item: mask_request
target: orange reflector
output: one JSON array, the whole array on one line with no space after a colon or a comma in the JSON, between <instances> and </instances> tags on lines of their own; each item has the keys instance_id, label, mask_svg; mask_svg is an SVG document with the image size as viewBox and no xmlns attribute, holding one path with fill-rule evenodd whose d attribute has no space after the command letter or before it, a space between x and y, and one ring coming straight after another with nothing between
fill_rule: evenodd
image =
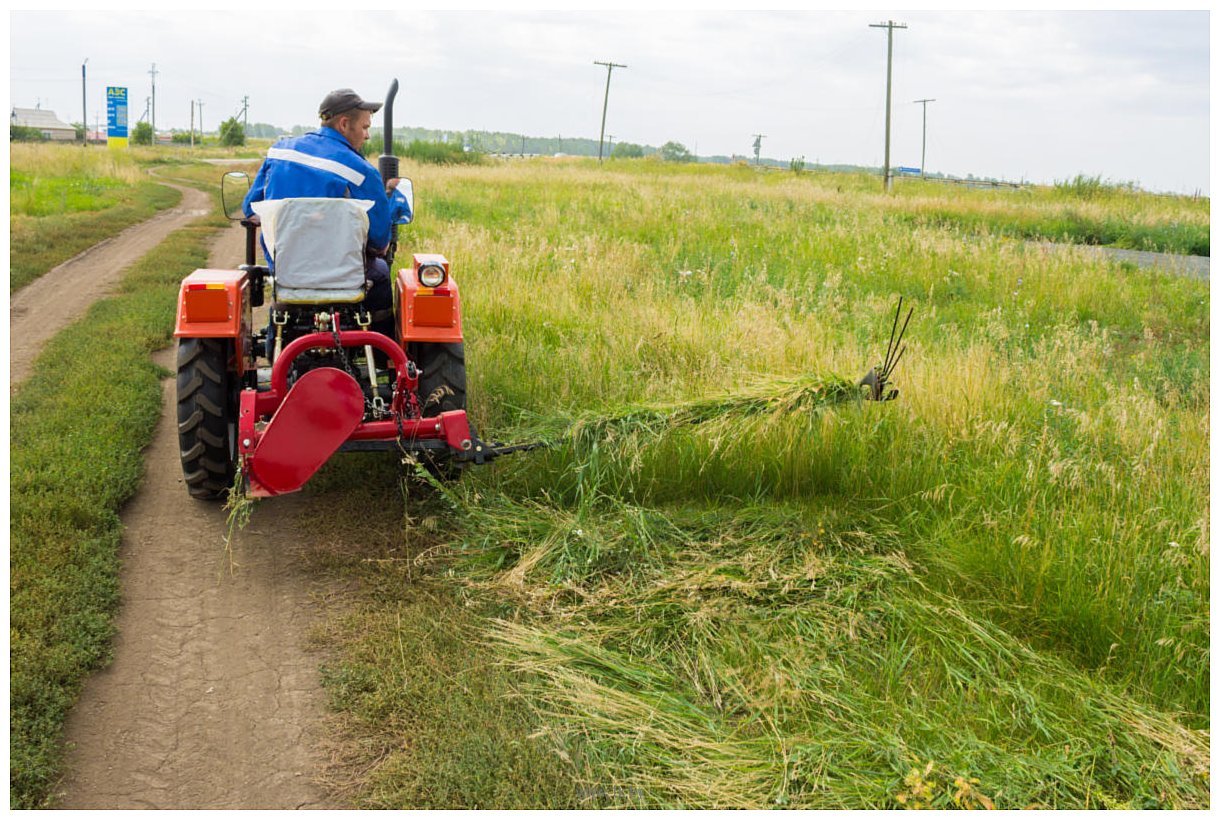
<instances>
[{"instance_id":1,"label":"orange reflector","mask_svg":"<svg viewBox=\"0 0 1220 820\"><path fill-rule=\"evenodd\" d=\"M229 320L230 316L228 295L222 285L216 286L198 287L189 284L183 300L184 319L188 322L223 322Z\"/></svg>"},{"instance_id":2,"label":"orange reflector","mask_svg":"<svg viewBox=\"0 0 1220 820\"><path fill-rule=\"evenodd\" d=\"M415 326L446 327L452 327L455 323L454 300L452 296L444 295L416 295L412 303L413 321Z\"/></svg>"}]
</instances>

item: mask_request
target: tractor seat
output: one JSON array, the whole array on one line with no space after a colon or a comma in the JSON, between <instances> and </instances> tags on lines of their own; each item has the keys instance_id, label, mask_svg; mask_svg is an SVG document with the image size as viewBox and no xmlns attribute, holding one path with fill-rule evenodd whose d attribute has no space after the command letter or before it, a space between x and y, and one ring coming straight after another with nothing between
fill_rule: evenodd
<instances>
[{"instance_id":1,"label":"tractor seat","mask_svg":"<svg viewBox=\"0 0 1220 820\"><path fill-rule=\"evenodd\" d=\"M261 217L264 245L270 254L274 272L273 300L279 304L355 303L365 298L365 248L368 232L368 211L375 203L361 199L300 197L251 203L251 208Z\"/></svg>"}]
</instances>

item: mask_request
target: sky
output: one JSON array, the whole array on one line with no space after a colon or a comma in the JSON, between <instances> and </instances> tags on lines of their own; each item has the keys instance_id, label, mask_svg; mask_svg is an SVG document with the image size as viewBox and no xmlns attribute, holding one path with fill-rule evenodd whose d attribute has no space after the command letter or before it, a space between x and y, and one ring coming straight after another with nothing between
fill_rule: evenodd
<instances>
[{"instance_id":1,"label":"sky","mask_svg":"<svg viewBox=\"0 0 1220 820\"><path fill-rule=\"evenodd\" d=\"M249 122L315 125L317 105L331 88L352 87L367 99L381 100L392 78L400 80L394 124L439 129L508 131L534 136L599 137L607 71L594 60L626 64L611 75L606 130L615 140L658 145L674 139L698 154L752 155L754 134L763 134L762 155L776 159L881 166L885 150L886 30L869 26L891 20L908 26L893 33L891 166L921 166L923 100L927 98L926 170L1047 183L1084 174L1161 191L1210 194L1210 12L938 12L518 11L514 12L346 11L340 16L295 7L291 14L271 7L223 14L180 10L27 12L10 13L10 105L53 109L66 122L81 120L81 64L86 58L88 118L105 120L105 86L128 86L132 122L144 111L156 63L157 128L188 128L192 100L200 101L206 130L240 111L249 96Z\"/></svg>"}]
</instances>

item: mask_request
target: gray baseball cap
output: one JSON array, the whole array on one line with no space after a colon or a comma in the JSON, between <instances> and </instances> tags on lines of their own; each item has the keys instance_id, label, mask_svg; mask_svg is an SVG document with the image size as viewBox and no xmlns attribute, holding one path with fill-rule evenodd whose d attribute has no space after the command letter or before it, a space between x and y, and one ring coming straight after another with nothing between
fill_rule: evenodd
<instances>
[{"instance_id":1,"label":"gray baseball cap","mask_svg":"<svg viewBox=\"0 0 1220 820\"><path fill-rule=\"evenodd\" d=\"M325 97L319 107L319 116L323 119L328 119L354 109L361 109L376 113L384 104L380 102L366 102L353 90L349 88L333 90Z\"/></svg>"}]
</instances>

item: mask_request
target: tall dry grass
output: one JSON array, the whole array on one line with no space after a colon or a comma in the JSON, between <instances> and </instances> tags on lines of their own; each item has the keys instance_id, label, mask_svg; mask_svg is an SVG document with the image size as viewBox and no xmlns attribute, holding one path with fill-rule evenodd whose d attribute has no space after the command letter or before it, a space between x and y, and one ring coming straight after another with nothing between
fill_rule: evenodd
<instances>
[{"instance_id":1,"label":"tall dry grass","mask_svg":"<svg viewBox=\"0 0 1220 820\"><path fill-rule=\"evenodd\" d=\"M445 251L463 291L471 402L478 427L500 439L550 436L558 446L476 474L443 496L455 515L446 567L504 615L488 632L489 648L519 669L562 750L599 805L868 807L929 806L1206 806L1209 687L1209 302L1206 284L1014 242L1005 219L1048 224L1072 208L1093 221L1151 225L1174 236L1176 222L1207 225L1196 203L1129 196L1076 203L1051 190L1005 201L990 193L913 187L890 199L850 178L636 164L535 163L472 168L403 167L415 179L419 215L399 251ZM881 358L898 296L916 307L894 403L750 403L800 379L848 384Z\"/></svg>"}]
</instances>

